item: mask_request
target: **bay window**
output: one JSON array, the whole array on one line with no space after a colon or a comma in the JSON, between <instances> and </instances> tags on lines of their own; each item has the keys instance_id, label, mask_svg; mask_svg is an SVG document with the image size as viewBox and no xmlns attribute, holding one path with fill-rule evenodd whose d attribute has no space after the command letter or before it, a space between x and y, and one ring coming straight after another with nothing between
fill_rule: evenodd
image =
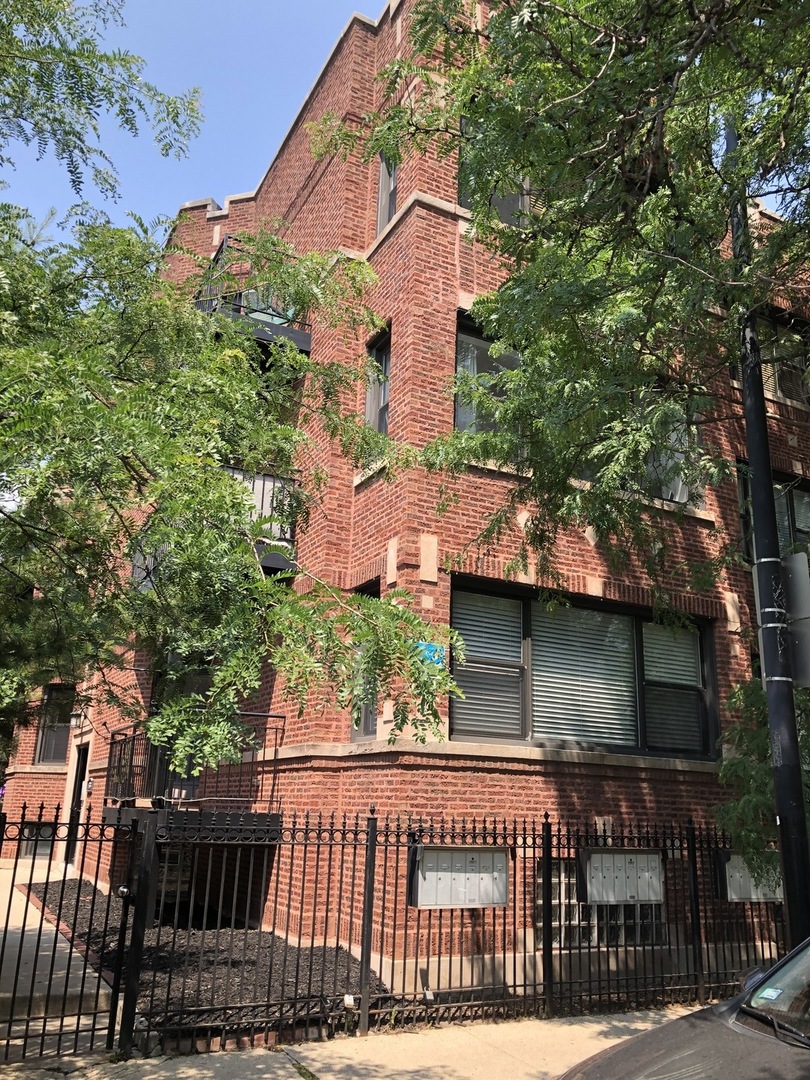
<instances>
[{"instance_id":1,"label":"bay window","mask_svg":"<svg viewBox=\"0 0 810 1080\"><path fill-rule=\"evenodd\" d=\"M536 600L455 589L451 622L465 642L466 664L456 666L455 677L466 697L451 704L451 734L453 738L521 742L537 745L574 744L627 751L708 756L712 746L709 703L708 646L706 630L660 625L638 615L605 608L561 606L552 611Z\"/></svg>"}]
</instances>

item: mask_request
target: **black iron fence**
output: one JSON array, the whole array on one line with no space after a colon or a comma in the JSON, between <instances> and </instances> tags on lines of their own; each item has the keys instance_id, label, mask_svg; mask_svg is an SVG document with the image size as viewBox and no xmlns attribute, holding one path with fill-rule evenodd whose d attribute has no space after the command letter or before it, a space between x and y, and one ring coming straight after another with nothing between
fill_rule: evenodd
<instances>
[{"instance_id":1,"label":"black iron fence","mask_svg":"<svg viewBox=\"0 0 810 1080\"><path fill-rule=\"evenodd\" d=\"M122 810L114 827L86 824L75 848L80 864L60 869L61 825L54 824L47 860L23 851L30 822L4 826L6 853L14 847L11 889L38 913L24 928L36 953L46 925L69 951L78 951L91 997L81 998L82 1030L100 1030L126 1053L134 1046L189 1051L262 1044L435 1019L534 1016L706 1000L735 992L740 971L773 962L786 949L781 901L763 898L720 832L691 825L601 827L550 822L458 821L365 817ZM49 1020L9 1020L5 1046L40 1053ZM12 985L16 1001L30 1005L31 988L4 955L0 976ZM63 1054L79 1044L64 1037L52 1047Z\"/></svg>"},{"instance_id":2,"label":"black iron fence","mask_svg":"<svg viewBox=\"0 0 810 1080\"><path fill-rule=\"evenodd\" d=\"M131 823L63 822L60 808L48 819L42 808L29 818L24 805L21 821L11 822L0 816L0 1061L12 1061L32 1056L72 1054L115 1045L128 922L128 901L121 902L107 887L112 872L125 880L134 870L134 830ZM72 862L62 861L72 849Z\"/></svg>"}]
</instances>

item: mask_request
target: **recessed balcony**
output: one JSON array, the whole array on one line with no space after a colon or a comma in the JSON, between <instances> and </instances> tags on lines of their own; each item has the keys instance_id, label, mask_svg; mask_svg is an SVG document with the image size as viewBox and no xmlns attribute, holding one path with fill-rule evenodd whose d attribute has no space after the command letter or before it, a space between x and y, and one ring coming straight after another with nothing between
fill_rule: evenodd
<instances>
[{"instance_id":1,"label":"recessed balcony","mask_svg":"<svg viewBox=\"0 0 810 1080\"><path fill-rule=\"evenodd\" d=\"M238 239L226 235L213 257L211 271L195 299L197 309L207 313L217 312L229 318L241 320L248 324L254 337L260 341L272 342L280 338L288 338L304 353L310 353L311 336L310 326L294 312L284 312L273 304L271 287L253 282L250 288L239 288L239 282L247 279L250 274L249 259L240 260L240 249Z\"/></svg>"}]
</instances>

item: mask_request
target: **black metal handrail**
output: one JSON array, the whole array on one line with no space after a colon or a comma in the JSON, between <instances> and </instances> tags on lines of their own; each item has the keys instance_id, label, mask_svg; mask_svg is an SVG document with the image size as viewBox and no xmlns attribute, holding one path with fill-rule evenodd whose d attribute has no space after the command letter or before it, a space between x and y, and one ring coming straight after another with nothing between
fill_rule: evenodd
<instances>
[{"instance_id":1,"label":"black metal handrail","mask_svg":"<svg viewBox=\"0 0 810 1080\"><path fill-rule=\"evenodd\" d=\"M217 769L205 768L197 777L170 770L168 749L151 743L145 730L136 727L112 734L111 739L105 804L119 804L148 800L157 805L195 807L210 809L244 809L266 802L271 810L277 806L277 762L284 721L281 715L242 711L239 716L253 731L253 746L244 751L240 763L221 763ZM270 789L266 796L262 794L264 776L264 790L269 779Z\"/></svg>"}]
</instances>

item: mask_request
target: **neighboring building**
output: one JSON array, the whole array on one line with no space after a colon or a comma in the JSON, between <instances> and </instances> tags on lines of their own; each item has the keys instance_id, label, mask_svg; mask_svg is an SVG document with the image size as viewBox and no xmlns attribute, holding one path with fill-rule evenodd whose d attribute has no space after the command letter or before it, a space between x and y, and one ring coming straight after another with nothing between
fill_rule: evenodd
<instances>
[{"instance_id":1,"label":"neighboring building","mask_svg":"<svg viewBox=\"0 0 810 1080\"><path fill-rule=\"evenodd\" d=\"M458 628L467 643L468 663L457 675L467 697L446 709L446 739L420 746L405 738L389 746L390 717L384 704L366 711L360 730L326 700L313 702L302 718L275 692L270 674L254 709L266 749L244 767L203 779L194 792L172 783L155 752L110 735L121 724L108 709L24 735L8 771L5 810L12 818L23 800L61 802L64 814L86 803L88 779L93 781L92 802L155 795L296 810L358 811L375 802L382 811L475 816L664 819L706 818L717 799L717 745L729 688L750 673L749 645L739 631L754 624L750 572L741 564L710 592L677 597L698 632L670 631L651 622L652 589L640 567L617 579L587 531L570 531L560 538L557 561L571 605L550 615L539 602L532 572L510 579L505 571L519 538L509 536L488 552L469 547L487 516L500 506L511 477L476 467L455 483L456 501L438 516L435 478L413 468L391 480L381 470L360 475L316 432L309 468L326 468L331 478L321 505L295 539L300 562L339 588L381 595L404 586L426 619ZM454 160L413 156L395 168L385 159L365 165L356 157L312 160L307 125L330 112L350 122L378 106L375 73L405 47L406 0L391 0L377 23L357 15L349 22L257 189L227 198L223 207L208 199L185 203L175 240L199 254L213 257L232 234L275 218L290 223L285 235L300 249L342 249L368 259L380 280L370 301L388 328L370 341L350 343L324 326L282 327L266 321L262 332L290 334L317 359L351 362L364 347L375 357L388 379L357 390L357 409L376 428L420 448L438 434L475 422L448 391L458 365L477 372L492 364L487 345L467 316L474 297L498 284L499 272L493 258L465 237L470 214L459 202ZM805 434L810 412L800 374L805 359L792 349L790 365L778 361L787 331L776 319L772 330L773 370L768 386L773 459L781 482L780 519L786 543L807 540L810 530L810 445ZM681 554L708 559L742 530L738 486L732 481L706 493L702 508L687 510L680 537ZM745 456L741 415L720 434L729 461ZM686 495L671 489L654 501L665 511ZM149 674L136 668L131 677L141 681L145 708L150 697ZM177 256L172 273L182 279L191 264ZM741 413L739 388L731 381L730 395Z\"/></svg>"}]
</instances>

